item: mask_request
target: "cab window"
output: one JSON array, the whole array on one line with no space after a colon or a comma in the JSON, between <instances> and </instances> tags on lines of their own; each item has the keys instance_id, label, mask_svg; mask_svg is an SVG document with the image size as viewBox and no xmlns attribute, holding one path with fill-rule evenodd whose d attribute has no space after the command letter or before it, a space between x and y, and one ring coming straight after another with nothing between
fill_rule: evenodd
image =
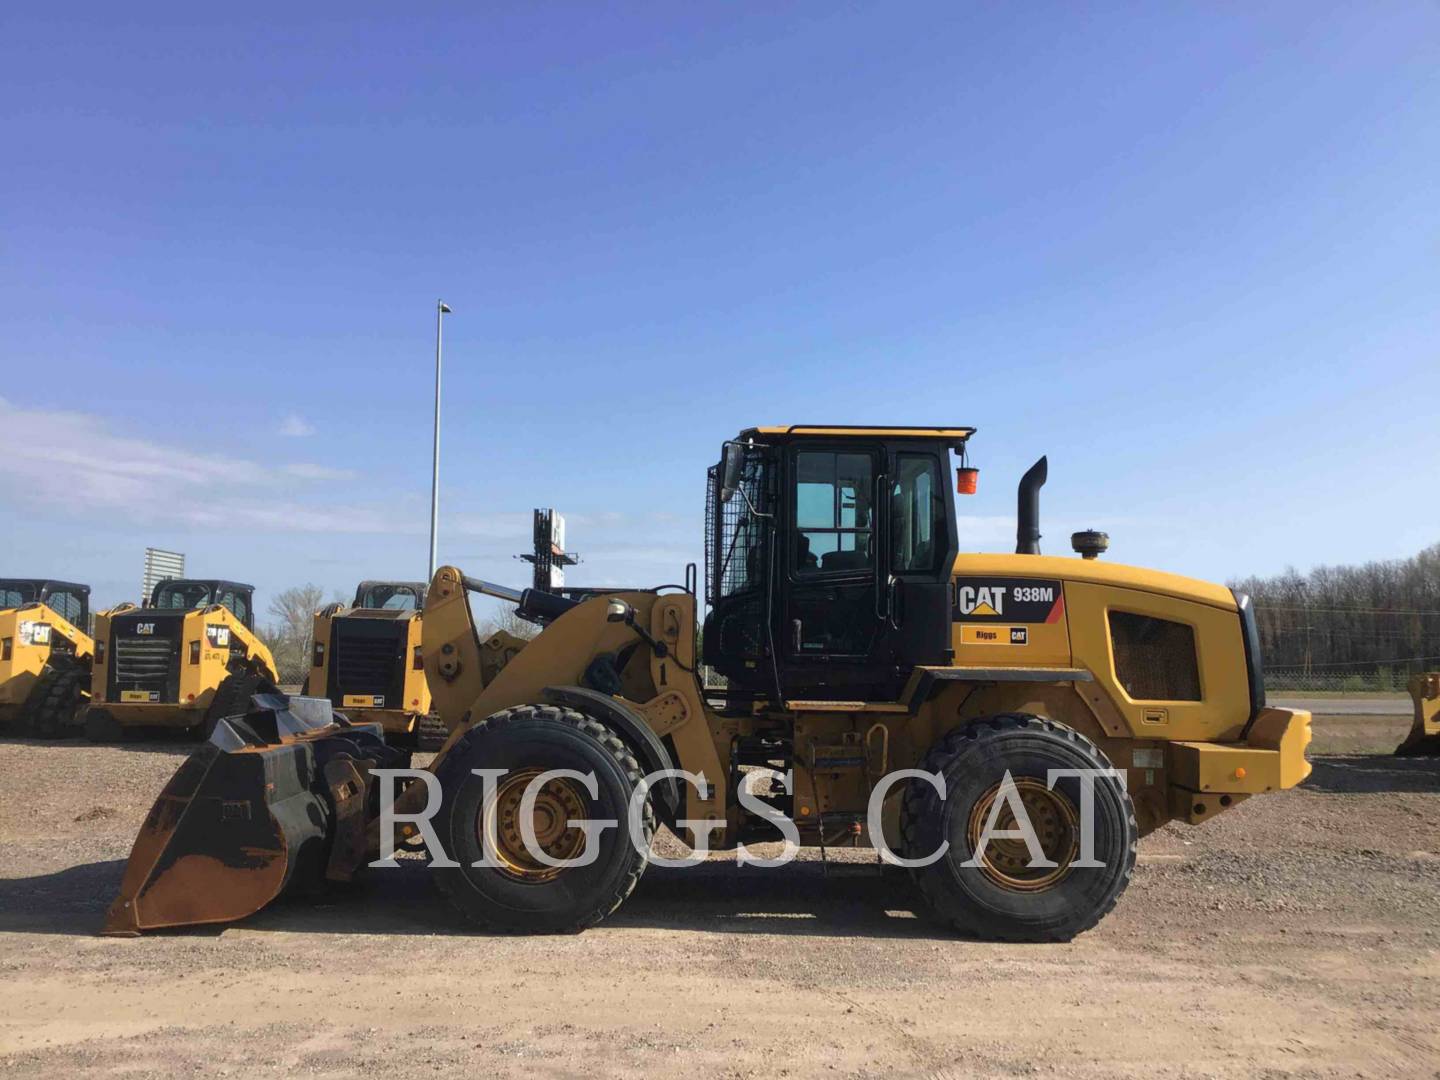
<instances>
[{"instance_id":1,"label":"cab window","mask_svg":"<svg viewBox=\"0 0 1440 1080\"><path fill-rule=\"evenodd\" d=\"M73 625L84 628L87 614L85 602L82 596L71 590L53 590L47 595L46 602L51 609Z\"/></svg>"},{"instance_id":2,"label":"cab window","mask_svg":"<svg viewBox=\"0 0 1440 1080\"><path fill-rule=\"evenodd\" d=\"M211 589L203 583L194 582L190 583L163 584L157 588L155 608L174 610L189 610L207 606L211 601Z\"/></svg>"},{"instance_id":3,"label":"cab window","mask_svg":"<svg viewBox=\"0 0 1440 1080\"><path fill-rule=\"evenodd\" d=\"M17 608L33 601L34 597L34 587L19 585L0 586L0 610Z\"/></svg>"},{"instance_id":4,"label":"cab window","mask_svg":"<svg viewBox=\"0 0 1440 1080\"><path fill-rule=\"evenodd\" d=\"M225 604L243 625L250 626L249 598L244 592L237 591L228 594L229 602Z\"/></svg>"},{"instance_id":5,"label":"cab window","mask_svg":"<svg viewBox=\"0 0 1440 1080\"><path fill-rule=\"evenodd\" d=\"M796 539L794 570L797 575L861 571L873 566L872 513L873 470L871 457L866 454L805 451L796 455L795 511Z\"/></svg>"},{"instance_id":6,"label":"cab window","mask_svg":"<svg viewBox=\"0 0 1440 1080\"><path fill-rule=\"evenodd\" d=\"M947 535L945 524L945 500L941 490L939 461L930 455L900 454L897 458L895 481L891 484L891 517L892 569L897 573L935 570Z\"/></svg>"},{"instance_id":7,"label":"cab window","mask_svg":"<svg viewBox=\"0 0 1440 1080\"><path fill-rule=\"evenodd\" d=\"M413 587L394 585L376 585L367 590L362 598L361 607L368 609L395 610L416 610L419 606L418 597Z\"/></svg>"}]
</instances>

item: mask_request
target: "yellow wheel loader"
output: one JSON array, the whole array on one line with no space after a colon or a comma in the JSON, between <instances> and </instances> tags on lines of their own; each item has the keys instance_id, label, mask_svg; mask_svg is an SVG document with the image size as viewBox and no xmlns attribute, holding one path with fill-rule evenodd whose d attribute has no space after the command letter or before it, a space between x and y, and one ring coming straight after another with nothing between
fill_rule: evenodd
<instances>
[{"instance_id":1,"label":"yellow wheel loader","mask_svg":"<svg viewBox=\"0 0 1440 1080\"><path fill-rule=\"evenodd\" d=\"M906 866L935 916L965 933L998 940L1059 941L1089 929L1113 907L1132 875L1138 837L1171 820L1201 824L1252 796L1295 786L1308 775L1309 713L1266 706L1254 612L1247 598L1219 585L1098 560L1100 534L1075 534L1080 558L1039 555L1038 501L1044 458L1021 480L1016 554L961 554L950 453L962 451L955 487L973 490L976 472L963 463L971 428L752 427L727 444L707 483L704 650L697 656L697 582L574 600L472 580L451 566L437 570L424 603L422 659L436 710L450 734L427 771L395 775L353 729L297 697L227 720L169 784L140 834L104 933L243 918L300 882L346 881L366 866L388 867L396 844L424 847L436 885L464 916L499 931L570 932L594 925L624 902L651 860L650 839L662 823L698 850L735 847L742 863L758 853L741 845L779 839L813 847L873 846L881 860ZM500 665L479 639L467 594L474 590L509 601L546 628ZM702 662L725 680L724 691L706 690Z\"/></svg>"},{"instance_id":2,"label":"yellow wheel loader","mask_svg":"<svg viewBox=\"0 0 1440 1080\"><path fill-rule=\"evenodd\" d=\"M276 690L276 667L269 649L253 632L253 586L219 579L166 579L156 585L146 607L126 603L97 614L95 628L96 648L90 689L91 701L84 714L84 732L92 741L103 742L119 739L127 728L152 727L192 730L208 738L219 718L245 711L253 693Z\"/></svg>"},{"instance_id":3,"label":"yellow wheel loader","mask_svg":"<svg viewBox=\"0 0 1440 1080\"><path fill-rule=\"evenodd\" d=\"M59 580L0 578L0 721L25 733L46 738L76 734L75 716L87 699L94 642L86 631L89 621L89 586Z\"/></svg>"},{"instance_id":4,"label":"yellow wheel loader","mask_svg":"<svg viewBox=\"0 0 1440 1080\"><path fill-rule=\"evenodd\" d=\"M357 587L353 605L331 604L314 615L311 666L302 693L327 698L351 720L379 725L388 740L398 745L417 746L422 738L443 738L445 730L431 714L431 697L421 661L421 615L427 586L424 582L364 581Z\"/></svg>"},{"instance_id":5,"label":"yellow wheel loader","mask_svg":"<svg viewBox=\"0 0 1440 1080\"><path fill-rule=\"evenodd\" d=\"M1408 688L1414 707L1414 717L1412 729L1395 751L1396 756L1417 757L1440 756L1440 673L1430 672L1414 675L1409 681Z\"/></svg>"}]
</instances>

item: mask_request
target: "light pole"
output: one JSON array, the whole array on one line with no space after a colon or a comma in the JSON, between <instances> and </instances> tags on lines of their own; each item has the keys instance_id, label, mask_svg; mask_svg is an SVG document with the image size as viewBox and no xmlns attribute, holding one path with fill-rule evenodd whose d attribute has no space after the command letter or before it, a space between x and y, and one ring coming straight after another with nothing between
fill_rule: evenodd
<instances>
[{"instance_id":1,"label":"light pole","mask_svg":"<svg viewBox=\"0 0 1440 1080\"><path fill-rule=\"evenodd\" d=\"M437 300L436 321L435 392L434 408L431 518L428 580L433 578L437 564L439 457L441 386L442 335L443 315L452 311L443 301Z\"/></svg>"}]
</instances>

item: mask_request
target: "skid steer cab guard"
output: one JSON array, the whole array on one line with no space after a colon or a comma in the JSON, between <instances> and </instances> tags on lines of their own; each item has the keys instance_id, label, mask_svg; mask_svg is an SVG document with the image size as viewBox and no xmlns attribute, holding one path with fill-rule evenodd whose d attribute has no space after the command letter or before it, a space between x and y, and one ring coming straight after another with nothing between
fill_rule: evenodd
<instances>
[{"instance_id":1,"label":"skid steer cab guard","mask_svg":"<svg viewBox=\"0 0 1440 1080\"><path fill-rule=\"evenodd\" d=\"M364 825L374 812L370 768L408 768L409 752L387 746L378 725L353 725L322 699L256 694L246 713L219 721L208 741L183 763L153 805L133 846L118 895L106 914L102 934L124 936L163 927L230 922L251 915L285 892L317 888L324 880L348 880L350 871L335 873L334 865L353 866L346 853L365 846Z\"/></svg>"}]
</instances>

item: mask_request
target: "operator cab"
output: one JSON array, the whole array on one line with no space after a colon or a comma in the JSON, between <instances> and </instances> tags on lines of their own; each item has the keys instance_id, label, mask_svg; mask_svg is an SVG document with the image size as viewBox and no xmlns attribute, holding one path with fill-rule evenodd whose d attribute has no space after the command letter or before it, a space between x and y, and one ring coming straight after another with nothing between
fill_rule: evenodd
<instances>
[{"instance_id":1,"label":"operator cab","mask_svg":"<svg viewBox=\"0 0 1440 1080\"><path fill-rule=\"evenodd\" d=\"M81 630L88 629L90 586L50 579L0 578L0 610L17 608L37 602L45 604L67 621Z\"/></svg>"},{"instance_id":2,"label":"operator cab","mask_svg":"<svg viewBox=\"0 0 1440 1080\"><path fill-rule=\"evenodd\" d=\"M741 695L773 695L777 688L785 699L894 701L916 665L939 665L951 661L949 581L958 546L954 498L949 480L950 450L963 448L972 428L791 426L752 428L725 445L721 461L709 473L706 544L708 614L703 637L704 659Z\"/></svg>"},{"instance_id":3,"label":"operator cab","mask_svg":"<svg viewBox=\"0 0 1440 1080\"><path fill-rule=\"evenodd\" d=\"M164 579L154 587L149 608L161 610L180 611L198 610L215 604L225 607L248 629L253 631L253 586L230 581L211 579Z\"/></svg>"},{"instance_id":4,"label":"operator cab","mask_svg":"<svg viewBox=\"0 0 1440 1080\"><path fill-rule=\"evenodd\" d=\"M352 607L371 610L409 611L423 609L428 584L420 582L364 581L358 585Z\"/></svg>"}]
</instances>

